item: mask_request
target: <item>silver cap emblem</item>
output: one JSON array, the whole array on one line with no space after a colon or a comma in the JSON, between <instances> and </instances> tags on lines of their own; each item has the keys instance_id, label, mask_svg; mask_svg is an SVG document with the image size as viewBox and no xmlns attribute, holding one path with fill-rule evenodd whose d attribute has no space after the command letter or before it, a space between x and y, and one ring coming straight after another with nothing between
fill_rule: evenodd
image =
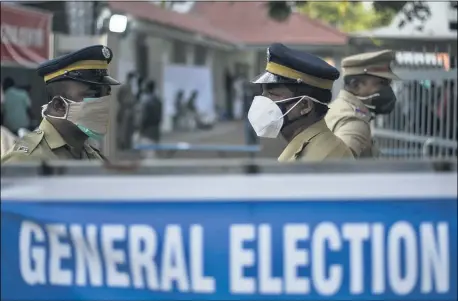
<instances>
[{"instance_id":1,"label":"silver cap emblem","mask_svg":"<svg viewBox=\"0 0 458 301\"><path fill-rule=\"evenodd\" d=\"M270 62L270 58L271 56L270 55L270 51L268 47L267 49L267 63Z\"/></svg>"},{"instance_id":2,"label":"silver cap emblem","mask_svg":"<svg viewBox=\"0 0 458 301\"><path fill-rule=\"evenodd\" d=\"M102 53L105 58L108 59L110 58L111 54L110 55L110 51L107 47L103 47L102 49Z\"/></svg>"}]
</instances>

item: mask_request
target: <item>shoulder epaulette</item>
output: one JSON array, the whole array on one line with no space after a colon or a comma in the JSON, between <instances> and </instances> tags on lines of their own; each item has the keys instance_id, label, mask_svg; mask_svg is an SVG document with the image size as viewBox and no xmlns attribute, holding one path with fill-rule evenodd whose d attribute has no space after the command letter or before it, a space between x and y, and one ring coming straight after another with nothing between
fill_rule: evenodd
<instances>
[{"instance_id":1,"label":"shoulder epaulette","mask_svg":"<svg viewBox=\"0 0 458 301\"><path fill-rule=\"evenodd\" d=\"M39 129L29 133L22 138L17 141L14 146L12 150L14 152L19 152L23 153L28 154L32 153L34 149L38 146L42 139L43 139L44 135L43 131Z\"/></svg>"}]
</instances>

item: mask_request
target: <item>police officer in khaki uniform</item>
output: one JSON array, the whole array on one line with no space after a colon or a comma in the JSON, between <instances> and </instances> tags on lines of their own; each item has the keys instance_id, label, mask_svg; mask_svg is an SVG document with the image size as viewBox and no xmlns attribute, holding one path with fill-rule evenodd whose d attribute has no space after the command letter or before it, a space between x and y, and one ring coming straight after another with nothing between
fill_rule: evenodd
<instances>
[{"instance_id":1,"label":"police officer in khaki uniform","mask_svg":"<svg viewBox=\"0 0 458 301\"><path fill-rule=\"evenodd\" d=\"M374 157L378 156L378 151L373 142L371 132L370 122L376 114L389 114L395 107L396 97L390 85L392 81L400 79L392 72L390 66L395 57L394 52L390 50L358 54L342 59L342 67L344 79L344 88L340 92L338 96L330 105L330 109L325 118L327 124L331 131L349 146L356 158L361 157Z\"/></svg>"},{"instance_id":2,"label":"police officer in khaki uniform","mask_svg":"<svg viewBox=\"0 0 458 301\"><path fill-rule=\"evenodd\" d=\"M44 78L49 102L44 106L42 111L43 119L38 129L18 140L10 151L2 156L1 163L65 159L93 159L104 160L103 155L96 149L88 144L88 137L98 140L102 139L107 131L109 116L111 85L119 85L118 81L109 76L107 72L108 66L113 57L112 51L107 47L100 45L88 47L44 63L37 68L38 75Z\"/></svg>"},{"instance_id":3,"label":"police officer in khaki uniform","mask_svg":"<svg viewBox=\"0 0 458 301\"><path fill-rule=\"evenodd\" d=\"M319 58L308 53L290 49L279 43L269 46L267 53L267 64L264 72L252 81L262 86L262 95L255 96L248 113L248 118L253 128L259 137L276 138L280 133L287 140L288 144L278 160L282 162L299 160L306 161L320 161L328 159L353 159L353 155L347 146L328 129L324 120L331 97L331 91L333 83L339 76L339 71Z\"/></svg>"}]
</instances>

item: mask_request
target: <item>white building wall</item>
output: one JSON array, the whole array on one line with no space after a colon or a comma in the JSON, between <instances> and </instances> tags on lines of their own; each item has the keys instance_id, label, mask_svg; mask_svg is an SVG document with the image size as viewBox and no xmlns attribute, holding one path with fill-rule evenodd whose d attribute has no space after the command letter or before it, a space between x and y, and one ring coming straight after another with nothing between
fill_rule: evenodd
<instances>
[{"instance_id":1,"label":"white building wall","mask_svg":"<svg viewBox=\"0 0 458 301\"><path fill-rule=\"evenodd\" d=\"M171 43L163 38L153 37L148 37L147 42L149 54L148 71L149 78L153 80L156 84L157 93L161 96L163 95L163 73L164 67L170 60L169 56L171 49Z\"/></svg>"},{"instance_id":2,"label":"white building wall","mask_svg":"<svg viewBox=\"0 0 458 301\"><path fill-rule=\"evenodd\" d=\"M136 42L136 36L135 32L131 32L125 36L121 36L112 34L113 38L116 37L118 41L119 45L117 51L113 50L114 54L114 58L118 63L117 67L118 79L121 83L125 83L127 74L132 71L136 71L136 55L137 53L135 48Z\"/></svg>"}]
</instances>

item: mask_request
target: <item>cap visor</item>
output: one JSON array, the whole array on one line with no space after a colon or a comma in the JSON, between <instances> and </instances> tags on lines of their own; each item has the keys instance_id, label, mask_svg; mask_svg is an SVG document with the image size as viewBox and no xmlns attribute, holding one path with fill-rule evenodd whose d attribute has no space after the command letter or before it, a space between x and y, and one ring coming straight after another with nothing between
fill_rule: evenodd
<instances>
[{"instance_id":1,"label":"cap visor","mask_svg":"<svg viewBox=\"0 0 458 301\"><path fill-rule=\"evenodd\" d=\"M292 79L287 78L265 71L265 72L261 74L254 78L251 82L254 84L262 84L281 83L296 83L296 81Z\"/></svg>"},{"instance_id":2,"label":"cap visor","mask_svg":"<svg viewBox=\"0 0 458 301\"><path fill-rule=\"evenodd\" d=\"M392 72L376 72L372 73L368 73L368 74L379 77L394 80L402 80L397 75Z\"/></svg>"},{"instance_id":3,"label":"cap visor","mask_svg":"<svg viewBox=\"0 0 458 301\"><path fill-rule=\"evenodd\" d=\"M390 73L392 81L393 80L402 80L400 77L393 73Z\"/></svg>"},{"instance_id":4,"label":"cap visor","mask_svg":"<svg viewBox=\"0 0 458 301\"><path fill-rule=\"evenodd\" d=\"M66 76L67 77L60 78L60 80L69 79L85 83L100 85L120 85L120 82L109 76L104 76L101 78L94 79L82 78L78 77Z\"/></svg>"},{"instance_id":5,"label":"cap visor","mask_svg":"<svg viewBox=\"0 0 458 301\"><path fill-rule=\"evenodd\" d=\"M113 78L109 76L104 76L101 84L112 85L120 85L120 82Z\"/></svg>"}]
</instances>

